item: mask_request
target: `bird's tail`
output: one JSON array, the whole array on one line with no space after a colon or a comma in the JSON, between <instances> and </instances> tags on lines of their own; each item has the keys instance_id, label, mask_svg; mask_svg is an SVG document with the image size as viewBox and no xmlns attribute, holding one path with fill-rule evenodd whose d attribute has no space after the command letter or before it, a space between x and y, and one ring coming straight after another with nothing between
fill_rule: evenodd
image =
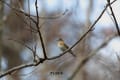
<instances>
[{"instance_id":1,"label":"bird's tail","mask_svg":"<svg viewBox=\"0 0 120 80\"><path fill-rule=\"evenodd\" d=\"M76 56L70 49L70 54L71 52L72 56L76 57Z\"/></svg>"}]
</instances>

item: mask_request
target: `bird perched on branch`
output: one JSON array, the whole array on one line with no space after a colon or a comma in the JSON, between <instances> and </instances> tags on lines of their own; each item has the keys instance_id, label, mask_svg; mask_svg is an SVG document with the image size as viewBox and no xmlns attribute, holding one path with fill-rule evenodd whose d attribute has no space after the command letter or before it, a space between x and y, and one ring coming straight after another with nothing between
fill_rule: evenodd
<instances>
[{"instance_id":1,"label":"bird perched on branch","mask_svg":"<svg viewBox=\"0 0 120 80\"><path fill-rule=\"evenodd\" d=\"M67 46L62 38L60 38L56 41L58 41L57 44L60 49L60 50L64 52L66 50L70 48ZM70 53L75 57L77 56L72 52L72 51L71 49L69 52Z\"/></svg>"}]
</instances>

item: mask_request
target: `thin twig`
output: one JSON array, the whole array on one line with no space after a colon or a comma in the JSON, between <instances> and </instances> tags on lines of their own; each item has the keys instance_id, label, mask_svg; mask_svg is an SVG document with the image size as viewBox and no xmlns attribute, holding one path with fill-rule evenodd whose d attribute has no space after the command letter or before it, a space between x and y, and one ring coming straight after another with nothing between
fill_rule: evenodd
<instances>
[{"instance_id":1,"label":"thin twig","mask_svg":"<svg viewBox=\"0 0 120 80\"><path fill-rule=\"evenodd\" d=\"M26 28L25 27L26 30L31 31L34 33L37 33L37 30L36 29L31 26L33 25L30 25L26 22L28 21L25 21L23 17L21 17L16 11L15 13L19 18L20 20L26 24L26 26L28 26L32 29Z\"/></svg>"},{"instance_id":2,"label":"thin twig","mask_svg":"<svg viewBox=\"0 0 120 80\"><path fill-rule=\"evenodd\" d=\"M36 52L36 48L37 44L35 44L35 47L34 45L32 49L34 49L33 56L33 61L35 62L36 61L36 57L37 53ZM31 20L29 21L30 27L29 25L30 29L30 30L33 42L35 41L34 38L34 36L32 30L33 30L31 24ZM30 1L28 0L28 10L29 14L31 14L30 9ZM30 15L29 17L31 17Z\"/></svg>"},{"instance_id":3,"label":"thin twig","mask_svg":"<svg viewBox=\"0 0 120 80\"><path fill-rule=\"evenodd\" d=\"M9 38L8 40L11 40L27 48L32 52L32 54L38 58L40 57L36 54L36 47L35 45L35 49L33 49L27 45L20 41L13 39ZM35 59L34 61L36 61Z\"/></svg>"},{"instance_id":4,"label":"thin twig","mask_svg":"<svg viewBox=\"0 0 120 80\"><path fill-rule=\"evenodd\" d=\"M57 19L60 18L65 15L68 11L68 9L66 9L62 14L50 17L49 16L45 17L42 17L42 16L38 18L43 19L51 19L49 20L53 19ZM34 17L36 17L35 15Z\"/></svg>"},{"instance_id":5,"label":"thin twig","mask_svg":"<svg viewBox=\"0 0 120 80\"><path fill-rule=\"evenodd\" d=\"M118 35L120 36L120 31L117 20L113 11L112 7L110 3L110 0L107 0L109 7L111 11L111 15L112 15L115 23Z\"/></svg>"},{"instance_id":6,"label":"thin twig","mask_svg":"<svg viewBox=\"0 0 120 80\"><path fill-rule=\"evenodd\" d=\"M9 38L7 39L10 40L20 44L24 46L30 50L31 51L32 51L34 50L27 45L22 42L15 39Z\"/></svg>"}]
</instances>

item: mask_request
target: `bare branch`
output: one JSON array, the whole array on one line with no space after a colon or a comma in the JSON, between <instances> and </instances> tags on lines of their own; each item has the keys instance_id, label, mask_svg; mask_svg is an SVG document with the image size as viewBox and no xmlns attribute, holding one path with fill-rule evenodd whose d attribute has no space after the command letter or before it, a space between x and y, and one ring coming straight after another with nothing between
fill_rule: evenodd
<instances>
[{"instance_id":1,"label":"bare branch","mask_svg":"<svg viewBox=\"0 0 120 80\"><path fill-rule=\"evenodd\" d=\"M32 53L34 57L33 58L34 60L32 61L36 61L35 58L35 57L39 58L39 57L36 53L36 47L35 45L35 49L30 48L29 46L20 41L13 39L9 38L8 40L11 40L22 45L23 46L29 49Z\"/></svg>"},{"instance_id":2,"label":"bare branch","mask_svg":"<svg viewBox=\"0 0 120 80\"><path fill-rule=\"evenodd\" d=\"M1 74L0 73L0 78L4 77L5 76L13 73L14 72L24 68L35 66L35 64L33 63L29 63L31 64L24 64L20 66L15 67Z\"/></svg>"},{"instance_id":3,"label":"bare branch","mask_svg":"<svg viewBox=\"0 0 120 80\"><path fill-rule=\"evenodd\" d=\"M14 72L22 69L25 68L36 66L44 61L44 59L41 59L37 62L26 64L21 65L13 68L1 74L0 73L0 78L4 77L5 76L13 73Z\"/></svg>"},{"instance_id":4,"label":"bare branch","mask_svg":"<svg viewBox=\"0 0 120 80\"><path fill-rule=\"evenodd\" d=\"M10 38L7 39L10 40L11 40L24 46L27 48L31 51L32 51L34 50L27 45L20 41Z\"/></svg>"},{"instance_id":5,"label":"bare branch","mask_svg":"<svg viewBox=\"0 0 120 80\"><path fill-rule=\"evenodd\" d=\"M37 20L36 26L38 33L41 43L43 51L44 56L45 60L47 57L45 47L42 35L40 30L39 23L39 15L37 3L37 0L35 2L36 11L37 19Z\"/></svg>"},{"instance_id":6,"label":"bare branch","mask_svg":"<svg viewBox=\"0 0 120 80\"><path fill-rule=\"evenodd\" d=\"M117 20L113 11L112 7L110 3L110 0L107 0L109 7L111 11L111 13L113 17L116 27L118 35L120 36L120 31Z\"/></svg>"},{"instance_id":7,"label":"bare branch","mask_svg":"<svg viewBox=\"0 0 120 80\"><path fill-rule=\"evenodd\" d=\"M26 22L28 21L25 21L23 17L21 17L16 11L15 13L19 18L22 22L24 22L28 27L29 25L30 29L29 28L25 28L25 29L34 33L37 33L37 30L32 27L30 23L30 25Z\"/></svg>"}]
</instances>

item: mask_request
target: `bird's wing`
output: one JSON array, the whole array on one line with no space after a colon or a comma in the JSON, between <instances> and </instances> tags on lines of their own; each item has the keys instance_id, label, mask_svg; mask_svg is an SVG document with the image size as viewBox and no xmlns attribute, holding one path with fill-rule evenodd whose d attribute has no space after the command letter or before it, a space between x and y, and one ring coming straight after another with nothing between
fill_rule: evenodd
<instances>
[{"instance_id":1,"label":"bird's wing","mask_svg":"<svg viewBox=\"0 0 120 80\"><path fill-rule=\"evenodd\" d=\"M73 52L72 50L69 51L75 58L76 56ZM65 44L64 47L65 45L66 49L70 48Z\"/></svg>"},{"instance_id":2,"label":"bird's wing","mask_svg":"<svg viewBox=\"0 0 120 80\"><path fill-rule=\"evenodd\" d=\"M67 50L69 48L68 45L64 44L64 45L66 48Z\"/></svg>"}]
</instances>

